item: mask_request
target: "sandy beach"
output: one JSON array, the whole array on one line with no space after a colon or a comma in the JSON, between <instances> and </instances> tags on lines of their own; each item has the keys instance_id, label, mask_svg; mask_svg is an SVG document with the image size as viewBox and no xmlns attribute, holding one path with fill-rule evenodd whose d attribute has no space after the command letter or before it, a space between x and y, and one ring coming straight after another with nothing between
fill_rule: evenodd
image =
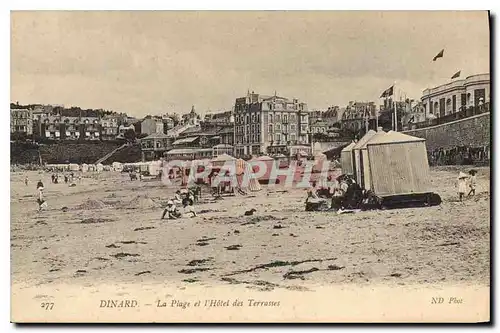
<instances>
[{"instance_id":1,"label":"sandy beach","mask_svg":"<svg viewBox=\"0 0 500 333\"><path fill-rule=\"evenodd\" d=\"M211 288L257 292L264 297L277 292L297 295L329 288L409 288L441 286L467 286L488 290L490 275L490 168L478 168L476 196L459 203L455 186L457 173L468 168L443 167L431 169L433 190L442 197L443 203L437 207L373 211L339 215L331 212L304 212L305 189L266 188L247 196L238 195L215 201L204 191L200 204L195 206L199 216L170 220L160 220L163 205L178 188L165 186L160 182L131 182L126 174L110 172L88 174L75 188L64 184L51 184L49 173L11 172L11 268L13 305L17 297L37 299L51 298L47 290L58 290L64 286L78 294L79 288L89 288L95 292L120 285L133 285L144 291L157 285L174 290L210 292ZM48 207L47 211L37 212L36 183L40 178L45 184ZM242 216L250 207L256 209L254 216ZM24 183L26 173L31 181L27 187Z\"/></svg>"}]
</instances>

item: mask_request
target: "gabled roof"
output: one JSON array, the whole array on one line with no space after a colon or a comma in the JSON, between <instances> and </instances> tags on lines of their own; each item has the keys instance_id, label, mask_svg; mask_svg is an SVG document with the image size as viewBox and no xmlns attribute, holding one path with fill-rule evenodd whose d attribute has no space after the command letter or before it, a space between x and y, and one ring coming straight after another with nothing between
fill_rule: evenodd
<instances>
[{"instance_id":1,"label":"gabled roof","mask_svg":"<svg viewBox=\"0 0 500 333\"><path fill-rule=\"evenodd\" d=\"M420 142L425 141L425 139L412 136L399 132L391 131L384 134L386 135L379 136L376 138L374 138L367 143L367 145L384 144L398 143L413 142Z\"/></svg>"},{"instance_id":2,"label":"gabled roof","mask_svg":"<svg viewBox=\"0 0 500 333\"><path fill-rule=\"evenodd\" d=\"M343 148L341 152L348 152L352 151L352 150L356 143L352 142L352 143L348 145L344 148Z\"/></svg>"},{"instance_id":3,"label":"gabled roof","mask_svg":"<svg viewBox=\"0 0 500 333\"><path fill-rule=\"evenodd\" d=\"M373 130L369 130L353 147L352 149L361 149L361 147L373 137L377 132L376 132Z\"/></svg>"}]
</instances>

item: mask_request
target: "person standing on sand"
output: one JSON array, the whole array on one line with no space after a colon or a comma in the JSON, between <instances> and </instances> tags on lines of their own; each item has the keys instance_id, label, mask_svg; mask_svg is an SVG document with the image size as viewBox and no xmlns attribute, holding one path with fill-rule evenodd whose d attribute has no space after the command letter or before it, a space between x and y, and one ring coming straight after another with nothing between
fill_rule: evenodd
<instances>
[{"instance_id":1,"label":"person standing on sand","mask_svg":"<svg viewBox=\"0 0 500 333\"><path fill-rule=\"evenodd\" d=\"M470 190L467 196L474 195L475 195L476 189L476 170L470 170L469 172L470 176L469 181L469 186Z\"/></svg>"},{"instance_id":2,"label":"person standing on sand","mask_svg":"<svg viewBox=\"0 0 500 333\"><path fill-rule=\"evenodd\" d=\"M467 190L467 180L468 176L465 173L461 172L460 171L458 178L457 184L459 197L460 202L462 202L464 196Z\"/></svg>"},{"instance_id":3,"label":"person standing on sand","mask_svg":"<svg viewBox=\"0 0 500 333\"><path fill-rule=\"evenodd\" d=\"M40 180L42 179L40 179L37 184L37 190L42 189L43 191L44 186L42 181Z\"/></svg>"},{"instance_id":4,"label":"person standing on sand","mask_svg":"<svg viewBox=\"0 0 500 333\"><path fill-rule=\"evenodd\" d=\"M24 181L26 186L28 186L29 180L28 181L28 176L25 176L25 177Z\"/></svg>"},{"instance_id":5,"label":"person standing on sand","mask_svg":"<svg viewBox=\"0 0 500 333\"><path fill-rule=\"evenodd\" d=\"M39 206L38 211L39 212L43 210L43 209L47 207L47 204L45 200L44 201L43 191L43 187L40 187L38 190L38 197L37 202Z\"/></svg>"}]
</instances>

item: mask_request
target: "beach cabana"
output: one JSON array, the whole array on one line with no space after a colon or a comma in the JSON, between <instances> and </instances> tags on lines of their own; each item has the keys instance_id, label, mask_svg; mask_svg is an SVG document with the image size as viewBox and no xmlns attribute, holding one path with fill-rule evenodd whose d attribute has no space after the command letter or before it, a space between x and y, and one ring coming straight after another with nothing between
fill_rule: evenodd
<instances>
[{"instance_id":1,"label":"beach cabana","mask_svg":"<svg viewBox=\"0 0 500 333\"><path fill-rule=\"evenodd\" d=\"M342 172L343 174L347 174L354 175L354 160L352 152L353 146L354 148L355 144L353 141L352 143L343 148L340 154L341 158L341 166Z\"/></svg>"},{"instance_id":2,"label":"beach cabana","mask_svg":"<svg viewBox=\"0 0 500 333\"><path fill-rule=\"evenodd\" d=\"M214 158L210 161L213 166L216 167L221 167L228 163L237 161L235 160L237 159L227 154L222 154Z\"/></svg>"},{"instance_id":3,"label":"beach cabana","mask_svg":"<svg viewBox=\"0 0 500 333\"><path fill-rule=\"evenodd\" d=\"M364 136L353 148L354 155L355 159L356 181L361 187L366 189L370 189L370 168L368 152L366 147L368 143L377 138L386 134L380 126L377 132L373 131L371 132L369 137Z\"/></svg>"},{"instance_id":4,"label":"beach cabana","mask_svg":"<svg viewBox=\"0 0 500 333\"><path fill-rule=\"evenodd\" d=\"M388 132L369 141L366 146L367 150L370 168L370 182L369 187L377 196L382 197L430 193L430 182L429 167L425 139L411 136L398 132Z\"/></svg>"},{"instance_id":5,"label":"beach cabana","mask_svg":"<svg viewBox=\"0 0 500 333\"><path fill-rule=\"evenodd\" d=\"M360 154L361 156L361 147L373 137L376 133L374 130L370 130L353 146L352 151L352 153L354 160L353 159L354 165L353 164L354 176L356 180L356 181L360 186L361 184L362 172L361 159Z\"/></svg>"}]
</instances>

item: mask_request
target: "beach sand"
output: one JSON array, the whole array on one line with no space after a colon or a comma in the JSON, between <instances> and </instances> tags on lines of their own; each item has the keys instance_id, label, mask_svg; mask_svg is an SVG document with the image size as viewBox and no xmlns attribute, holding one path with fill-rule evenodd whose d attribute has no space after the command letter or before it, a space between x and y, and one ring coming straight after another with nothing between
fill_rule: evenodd
<instances>
[{"instance_id":1,"label":"beach sand","mask_svg":"<svg viewBox=\"0 0 500 333\"><path fill-rule=\"evenodd\" d=\"M127 174L108 172L87 175L76 187L50 183L50 173L30 172L11 172L11 264L13 319L17 320L50 319L25 310L41 301L64 295L82 299L100 293L96 298L112 297L129 294L131 290L142 295L150 293L151 304L175 291L196 295L209 294L218 288L218 296L237 291L243 295L256 292L263 297L311 297L328 288L344 290L383 288L378 290L418 290L422 287L465 288L480 290L483 297L489 293L490 265L490 168L478 168L476 196L459 203L455 183L460 167L431 168L433 190L442 197L443 203L437 207L371 211L340 215L330 212L304 212L305 189L266 188L247 196L238 195L215 201L205 191L200 204L196 205L197 217L186 217L176 220L160 220L164 204L177 188L167 187L158 181L146 182L130 181ZM44 182L48 209L37 213L36 183L40 178ZM276 320L275 315L256 312L260 319ZM81 320L84 314L76 311L68 320ZM257 209L253 216L242 216L250 208ZM111 313L97 321L113 321ZM27 187L24 183L26 173L31 181ZM296 315L292 319L307 315L304 310ZM199 320L194 313L187 319ZM239 318L234 313L228 320ZM164 321L178 321L166 317Z\"/></svg>"}]
</instances>

